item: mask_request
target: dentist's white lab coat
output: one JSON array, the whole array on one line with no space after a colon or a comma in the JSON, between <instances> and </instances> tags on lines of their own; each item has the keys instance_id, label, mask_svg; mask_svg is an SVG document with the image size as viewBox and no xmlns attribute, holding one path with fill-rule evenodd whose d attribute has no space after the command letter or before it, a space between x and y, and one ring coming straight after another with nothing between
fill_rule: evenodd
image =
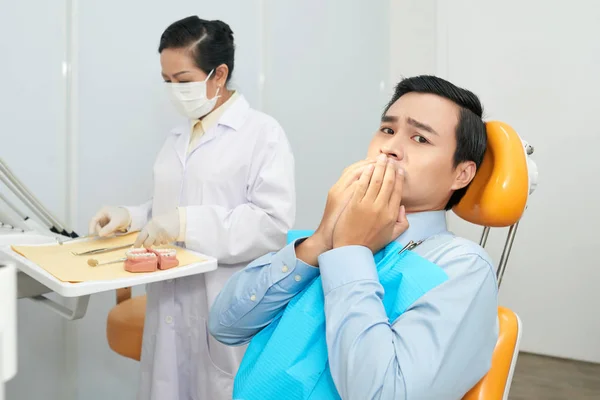
<instances>
[{"instance_id":1,"label":"dentist's white lab coat","mask_svg":"<svg viewBox=\"0 0 600 400\"><path fill-rule=\"evenodd\" d=\"M128 207L132 215L132 230L140 229L152 216L166 213L179 206L187 207L186 247L215 257L219 260L218 270L209 273L151 284L147 288L147 305L141 361L141 378L138 395L139 400L231 400L234 377L246 347L228 347L216 341L208 332L207 324L209 308L229 277L253 259L285 246L287 231L292 227L295 217L294 159L284 131L274 119L251 108L242 95L227 108L214 127L208 129L191 152L187 154L190 126L174 130L168 137L157 158L154 168L154 192L152 201L138 207Z\"/></svg>"}]
</instances>

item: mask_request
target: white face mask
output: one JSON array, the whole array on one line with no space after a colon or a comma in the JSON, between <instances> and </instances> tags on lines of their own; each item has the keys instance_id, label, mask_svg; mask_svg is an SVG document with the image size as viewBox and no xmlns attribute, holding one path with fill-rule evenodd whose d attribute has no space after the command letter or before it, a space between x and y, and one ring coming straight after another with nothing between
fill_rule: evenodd
<instances>
[{"instance_id":1,"label":"white face mask","mask_svg":"<svg viewBox=\"0 0 600 400\"><path fill-rule=\"evenodd\" d=\"M184 116L190 119L198 119L203 117L213 110L217 101L220 88L218 88L215 96L211 99L207 99L207 87L206 83L212 74L214 70L209 73L205 80L200 82L178 83L170 83L167 85L170 97L177 110Z\"/></svg>"}]
</instances>

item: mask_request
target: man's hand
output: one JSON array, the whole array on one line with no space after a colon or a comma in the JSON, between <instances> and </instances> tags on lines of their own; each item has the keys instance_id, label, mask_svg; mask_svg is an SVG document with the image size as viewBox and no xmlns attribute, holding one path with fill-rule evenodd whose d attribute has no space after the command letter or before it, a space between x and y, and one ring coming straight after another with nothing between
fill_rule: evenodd
<instances>
[{"instance_id":1,"label":"man's hand","mask_svg":"<svg viewBox=\"0 0 600 400\"><path fill-rule=\"evenodd\" d=\"M375 160L362 160L346 168L343 172L341 177L332 187L329 191L327 200L321 223L313 235L297 247L296 251L297 257L308 264L316 266L319 255L333 248L333 232L338 219L345 208L349 203L359 178L366 167L375 163Z\"/></svg>"},{"instance_id":2,"label":"man's hand","mask_svg":"<svg viewBox=\"0 0 600 400\"><path fill-rule=\"evenodd\" d=\"M381 154L375 166L371 165L364 169L349 204L344 210L335 227L333 235L333 248L351 245L358 245L368 247L374 254L395 239L409 227L404 208L401 204L404 176L404 172L395 161Z\"/></svg>"}]
</instances>

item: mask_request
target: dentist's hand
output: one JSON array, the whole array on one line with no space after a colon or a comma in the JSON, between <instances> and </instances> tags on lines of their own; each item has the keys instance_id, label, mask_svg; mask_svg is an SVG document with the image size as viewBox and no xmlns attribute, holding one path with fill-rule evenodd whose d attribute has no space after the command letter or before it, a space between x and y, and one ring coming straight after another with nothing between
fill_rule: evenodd
<instances>
[{"instance_id":1,"label":"dentist's hand","mask_svg":"<svg viewBox=\"0 0 600 400\"><path fill-rule=\"evenodd\" d=\"M367 247L374 253L380 250L408 229L409 224L406 218L405 210L401 203L404 178L404 172L395 161L381 155L378 159L375 167L370 166L363 171L350 202L341 215L335 227L333 238L333 248L354 245Z\"/></svg>"},{"instance_id":2,"label":"dentist's hand","mask_svg":"<svg viewBox=\"0 0 600 400\"><path fill-rule=\"evenodd\" d=\"M96 234L101 237L104 237L112 235L120 231L126 231L130 224L131 218L127 208L110 206L101 209L91 220L89 224L89 235L94 235Z\"/></svg>"},{"instance_id":3,"label":"dentist's hand","mask_svg":"<svg viewBox=\"0 0 600 400\"><path fill-rule=\"evenodd\" d=\"M359 178L366 167L375 163L375 160L362 160L346 168L339 179L329 191L327 200L321 223L313 235L307 239L296 248L296 254L298 258L310 265L316 266L319 255L333 248L333 234L335 226L344 209L350 201Z\"/></svg>"},{"instance_id":4,"label":"dentist's hand","mask_svg":"<svg viewBox=\"0 0 600 400\"><path fill-rule=\"evenodd\" d=\"M178 209L174 209L174 210L166 214L155 217L145 226L139 234L135 242L134 247L139 247L143 246L147 248L154 246L168 244L177 241L180 231L180 218Z\"/></svg>"}]
</instances>

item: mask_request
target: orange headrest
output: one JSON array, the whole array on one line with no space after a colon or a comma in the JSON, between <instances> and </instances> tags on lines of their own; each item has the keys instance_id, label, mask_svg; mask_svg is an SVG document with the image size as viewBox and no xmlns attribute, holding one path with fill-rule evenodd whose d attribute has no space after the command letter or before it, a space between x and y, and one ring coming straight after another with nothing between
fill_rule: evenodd
<instances>
[{"instance_id":1,"label":"orange headrest","mask_svg":"<svg viewBox=\"0 0 600 400\"><path fill-rule=\"evenodd\" d=\"M481 165L462 200L452 209L458 216L467 221L481 226L498 227L504 227L509 226L519 221L525 209L529 193L529 183L527 157L521 138L508 124L497 121L486 122L487 140L487 148Z\"/></svg>"}]
</instances>

